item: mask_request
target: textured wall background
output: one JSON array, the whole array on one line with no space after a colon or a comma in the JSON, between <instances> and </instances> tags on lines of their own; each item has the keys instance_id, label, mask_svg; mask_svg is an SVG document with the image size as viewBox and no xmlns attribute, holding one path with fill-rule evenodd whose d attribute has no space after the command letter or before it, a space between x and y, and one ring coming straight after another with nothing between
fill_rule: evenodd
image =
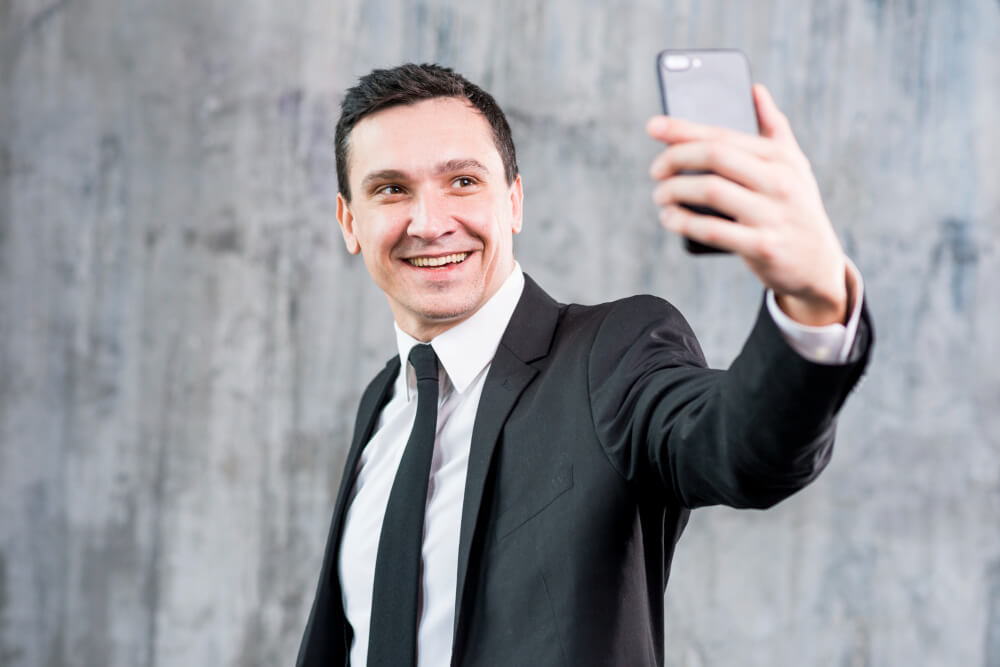
<instances>
[{"instance_id":1,"label":"textured wall background","mask_svg":"<svg viewBox=\"0 0 1000 667\"><path fill-rule=\"evenodd\" d=\"M389 311L358 260L345 254L336 226L332 134L342 91L372 67L426 59L452 65L494 92L511 117L525 182L527 220L516 251L524 267L561 300L597 301L643 290L661 294L686 312L713 363L724 366L737 353L758 305L759 288L736 259L691 259L655 224L646 169L657 148L643 133L644 120L658 109L653 55L666 46L742 47L789 117L813 163L838 231L864 275L880 338L868 380L847 405L834 462L817 484L769 513L700 510L681 545L667 598L667 661L673 665L1000 665L1000 303L997 299L1000 201L1000 61L996 54L1000 7L994 0L825 2L553 1L486 3L367 0L217 1L0 0L0 666L276 665L292 663L310 603L357 398L368 378L393 353Z\"/></svg>"}]
</instances>

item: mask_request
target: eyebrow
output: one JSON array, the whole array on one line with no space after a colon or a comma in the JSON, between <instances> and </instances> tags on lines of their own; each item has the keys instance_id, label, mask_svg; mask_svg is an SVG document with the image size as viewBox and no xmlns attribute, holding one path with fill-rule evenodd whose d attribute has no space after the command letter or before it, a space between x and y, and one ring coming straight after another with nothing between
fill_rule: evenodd
<instances>
[{"instance_id":1,"label":"eyebrow","mask_svg":"<svg viewBox=\"0 0 1000 667\"><path fill-rule=\"evenodd\" d=\"M436 175L460 171L475 171L484 174L488 174L488 169L478 160L470 158L448 160L435 166L432 172ZM409 177L406 172L395 169L385 169L369 173L363 179L361 185L363 190L367 190L373 183L385 181L407 181Z\"/></svg>"},{"instance_id":2,"label":"eyebrow","mask_svg":"<svg viewBox=\"0 0 1000 667\"><path fill-rule=\"evenodd\" d=\"M481 163L477 160L470 158L465 159L453 159L440 164L435 168L435 173L439 174L457 171L466 171L470 170L484 173L488 173L488 169Z\"/></svg>"},{"instance_id":3,"label":"eyebrow","mask_svg":"<svg viewBox=\"0 0 1000 667\"><path fill-rule=\"evenodd\" d=\"M367 174L363 179L361 184L362 190L366 191L374 183L384 181L402 181L407 179L406 174L402 171L390 169L380 170Z\"/></svg>"}]
</instances>

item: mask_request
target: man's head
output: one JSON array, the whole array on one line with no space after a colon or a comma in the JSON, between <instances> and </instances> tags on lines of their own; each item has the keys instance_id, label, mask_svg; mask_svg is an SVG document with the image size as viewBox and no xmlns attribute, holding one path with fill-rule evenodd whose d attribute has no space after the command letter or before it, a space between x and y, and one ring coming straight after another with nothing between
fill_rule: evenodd
<instances>
[{"instance_id":1,"label":"man's head","mask_svg":"<svg viewBox=\"0 0 1000 667\"><path fill-rule=\"evenodd\" d=\"M507 119L499 106L491 95L449 68L434 64L415 64L409 63L390 69L376 69L360 79L355 87L348 89L341 106L341 114L335 130L335 153L337 174L340 194L350 203L352 196L348 171L350 158L349 141L352 130L365 117L392 106L409 105L425 100L444 97L464 98L481 113L491 127L496 148L503 162L505 175L508 185L512 184L518 173L515 148Z\"/></svg>"},{"instance_id":2,"label":"man's head","mask_svg":"<svg viewBox=\"0 0 1000 667\"><path fill-rule=\"evenodd\" d=\"M347 92L337 130L338 218L348 251L361 254L374 281L386 294L396 322L406 333L426 341L471 316L498 290L513 268L512 235L520 231L522 192L509 127L499 107L489 95L450 70L434 65L406 65L390 70L375 70Z\"/></svg>"}]
</instances>

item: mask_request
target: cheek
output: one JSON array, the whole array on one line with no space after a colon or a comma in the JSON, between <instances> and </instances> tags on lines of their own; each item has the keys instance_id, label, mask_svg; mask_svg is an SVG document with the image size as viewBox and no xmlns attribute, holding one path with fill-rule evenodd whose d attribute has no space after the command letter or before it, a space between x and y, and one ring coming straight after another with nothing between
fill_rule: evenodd
<instances>
[{"instance_id":1,"label":"cheek","mask_svg":"<svg viewBox=\"0 0 1000 667\"><path fill-rule=\"evenodd\" d=\"M459 198L452 202L448 208L448 214L456 218L469 221L474 225L478 227L483 225L492 218L493 210L490 202L473 196L469 197Z\"/></svg>"},{"instance_id":2,"label":"cheek","mask_svg":"<svg viewBox=\"0 0 1000 667\"><path fill-rule=\"evenodd\" d=\"M359 236L359 241L362 245L362 249L366 250L374 256L388 255L398 243L402 235L399 230L406 227L399 222L399 216L387 215L380 215L367 218L364 233Z\"/></svg>"}]
</instances>

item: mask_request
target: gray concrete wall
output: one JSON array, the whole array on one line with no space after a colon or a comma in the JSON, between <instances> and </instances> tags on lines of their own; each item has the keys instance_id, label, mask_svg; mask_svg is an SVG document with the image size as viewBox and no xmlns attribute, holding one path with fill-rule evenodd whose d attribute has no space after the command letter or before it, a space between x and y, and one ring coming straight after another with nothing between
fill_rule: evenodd
<instances>
[{"instance_id":1,"label":"gray concrete wall","mask_svg":"<svg viewBox=\"0 0 1000 667\"><path fill-rule=\"evenodd\" d=\"M864 274L880 340L870 375L843 412L838 449L828 472L806 491L766 514L717 509L698 511L679 550L667 600L667 663L689 667L733 665L1000 665L1000 403L998 221L1000 214L1000 58L1000 6L994 1L534 2L244 1L0 0L0 666L275 665L292 663L310 603L358 394L392 350L389 311L358 260L345 254L336 226L332 131L344 88L372 67L430 59L454 66L495 93L512 120L525 182L527 219L516 249L522 265L558 298L592 302L644 290L672 299L692 321L713 364L725 365L738 351L756 310L760 289L736 259L690 259L656 224L645 170L656 149L641 128L658 108L653 55L666 46L742 47L789 117L813 163L836 228Z\"/></svg>"}]
</instances>

